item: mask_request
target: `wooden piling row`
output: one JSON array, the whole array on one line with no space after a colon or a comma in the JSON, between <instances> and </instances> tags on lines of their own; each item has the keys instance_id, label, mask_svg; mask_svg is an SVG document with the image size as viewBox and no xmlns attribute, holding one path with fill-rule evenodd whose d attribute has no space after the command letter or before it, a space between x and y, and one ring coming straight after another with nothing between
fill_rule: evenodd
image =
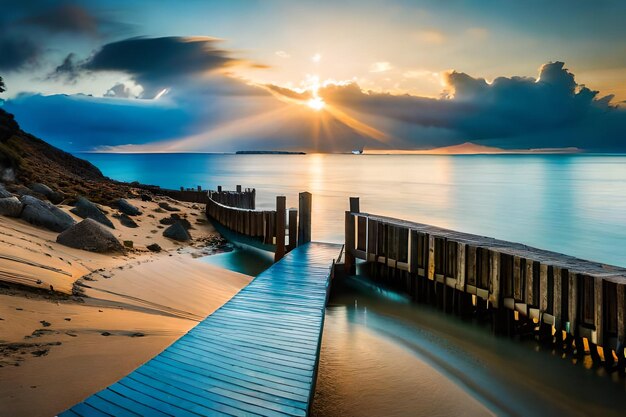
<instances>
[{"instance_id":1,"label":"wooden piling row","mask_svg":"<svg viewBox=\"0 0 626 417\"><path fill-rule=\"evenodd\" d=\"M358 212L358 200L350 198L350 211L345 212L345 265L348 273L354 273L355 259L363 259L383 269L417 299L435 297L433 302L448 310L462 311L474 303L476 309L491 310L494 316L494 330L510 332L514 317L521 317L540 326L551 340L562 343L585 338L593 348L603 347L605 361L613 361L612 351L623 364L626 341L626 269L583 260L514 243L452 231L428 225Z\"/></svg>"},{"instance_id":2,"label":"wooden piling row","mask_svg":"<svg viewBox=\"0 0 626 417\"><path fill-rule=\"evenodd\" d=\"M281 259L288 251L292 250L297 246L311 241L311 194L307 192L300 193L300 221L298 225L298 213L296 209L286 209L286 197L278 196L276 202L276 210L255 210L255 189L243 189L238 184L237 191L224 191L220 185L217 191L208 191L208 201L206 207L206 213L209 218L225 227L245 236L254 238L266 245L274 246L275 260ZM287 226L289 231L286 235ZM289 217L287 224L287 213Z\"/></svg>"},{"instance_id":3,"label":"wooden piling row","mask_svg":"<svg viewBox=\"0 0 626 417\"><path fill-rule=\"evenodd\" d=\"M221 186L218 187L218 191L208 191L208 197L215 202L231 207L237 208L255 210L256 190L248 188L242 190L240 184L236 187L238 191L223 191Z\"/></svg>"}]
</instances>

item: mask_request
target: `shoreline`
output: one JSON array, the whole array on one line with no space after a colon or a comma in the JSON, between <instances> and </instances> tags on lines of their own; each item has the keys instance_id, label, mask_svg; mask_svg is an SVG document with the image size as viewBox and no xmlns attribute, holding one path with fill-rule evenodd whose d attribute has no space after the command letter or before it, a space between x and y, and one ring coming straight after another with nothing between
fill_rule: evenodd
<instances>
[{"instance_id":1,"label":"shoreline","mask_svg":"<svg viewBox=\"0 0 626 417\"><path fill-rule=\"evenodd\" d=\"M33 226L22 220L0 216L0 243L4 246L0 258L0 379L6 383L0 384L0 415L23 416L44 416L55 415L124 376L160 352L225 303L250 282L253 277L217 267L197 259L222 251L223 241L209 222L205 220L200 205L176 201L166 197L155 197L153 201L129 200L143 211L141 215L132 217L139 227L124 227L116 217L108 216L115 226L111 231L120 241L133 240L132 247L124 254L102 254L67 247L56 243L57 233ZM166 201L180 211L175 212L190 220L192 241L180 243L161 236L164 227L159 221L172 213L160 209L157 203ZM158 254L145 248L155 242L163 249ZM61 209L68 213L71 207L60 205ZM83 220L70 213L77 221Z\"/></svg>"}]
</instances>

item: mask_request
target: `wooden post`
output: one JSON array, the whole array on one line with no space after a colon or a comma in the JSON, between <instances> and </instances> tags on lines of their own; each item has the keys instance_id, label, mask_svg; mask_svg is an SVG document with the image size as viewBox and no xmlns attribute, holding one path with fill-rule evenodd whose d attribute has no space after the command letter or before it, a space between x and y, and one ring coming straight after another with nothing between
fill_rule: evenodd
<instances>
[{"instance_id":1,"label":"wooden post","mask_svg":"<svg viewBox=\"0 0 626 417\"><path fill-rule=\"evenodd\" d=\"M299 206L300 218L298 228L298 233L297 244L302 245L311 242L311 224L312 202L312 197L311 193L307 192L301 192L299 195Z\"/></svg>"},{"instance_id":2,"label":"wooden post","mask_svg":"<svg viewBox=\"0 0 626 417\"><path fill-rule=\"evenodd\" d=\"M221 193L222 191L222 186L220 185L218 185L217 188L218 193Z\"/></svg>"},{"instance_id":3,"label":"wooden post","mask_svg":"<svg viewBox=\"0 0 626 417\"><path fill-rule=\"evenodd\" d=\"M353 252L355 248L355 221L354 217L350 211L345 211L345 233L344 264L345 270L347 275L353 275L356 273L355 262L355 258Z\"/></svg>"},{"instance_id":4,"label":"wooden post","mask_svg":"<svg viewBox=\"0 0 626 417\"><path fill-rule=\"evenodd\" d=\"M242 186L240 185L236 185L236 191L237 193L241 193L242 191Z\"/></svg>"},{"instance_id":5,"label":"wooden post","mask_svg":"<svg viewBox=\"0 0 626 417\"><path fill-rule=\"evenodd\" d=\"M286 224L285 226L286 218L286 196L276 196L276 217L275 228L276 240L275 261L281 260L285 253L285 234Z\"/></svg>"},{"instance_id":6,"label":"wooden post","mask_svg":"<svg viewBox=\"0 0 626 417\"><path fill-rule=\"evenodd\" d=\"M289 229L289 244L287 248L288 252L294 249L297 245L297 233L298 235L297 226L297 215L298 213L296 208L290 208L289 211L289 223L288 227Z\"/></svg>"},{"instance_id":7,"label":"wooden post","mask_svg":"<svg viewBox=\"0 0 626 417\"><path fill-rule=\"evenodd\" d=\"M360 208L359 197L351 197L349 198L350 204L349 203L350 208L350 212L355 213L360 213Z\"/></svg>"}]
</instances>

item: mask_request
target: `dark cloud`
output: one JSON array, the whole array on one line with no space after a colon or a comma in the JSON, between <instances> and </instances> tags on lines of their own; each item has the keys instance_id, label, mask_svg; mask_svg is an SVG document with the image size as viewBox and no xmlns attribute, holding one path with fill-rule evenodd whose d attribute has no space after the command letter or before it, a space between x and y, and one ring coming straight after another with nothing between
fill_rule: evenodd
<instances>
[{"instance_id":1,"label":"dark cloud","mask_svg":"<svg viewBox=\"0 0 626 417\"><path fill-rule=\"evenodd\" d=\"M336 103L372 116L389 118L408 125L444 129L458 133L454 137L464 141L488 141L492 144L509 148L520 147L557 147L574 146L591 150L626 150L626 109L611 106L611 96L597 98L598 93L576 83L574 75L565 68L561 61L542 65L538 79L526 77L499 77L491 82L462 73L452 72L447 75L449 91L441 100L406 95L402 96L364 92L355 84L344 86L329 86L320 90L320 95L330 103ZM449 137L442 142L424 142L420 136L411 138L414 146L438 146L452 144Z\"/></svg>"},{"instance_id":2,"label":"dark cloud","mask_svg":"<svg viewBox=\"0 0 626 417\"><path fill-rule=\"evenodd\" d=\"M56 67L54 71L47 75L47 79L53 80L57 80L61 79L70 84L75 84L79 78L81 74L80 68L78 66L75 61L75 53L69 53L60 65Z\"/></svg>"},{"instance_id":3,"label":"dark cloud","mask_svg":"<svg viewBox=\"0 0 626 417\"><path fill-rule=\"evenodd\" d=\"M154 87L158 80L177 81L164 100L129 100L124 97L131 95L129 85L119 84L108 90L106 99L69 96L26 96L6 101L7 110L14 112L24 128L68 150L88 150L101 146L140 145L136 150L205 151L227 151L243 149L301 149L323 151L346 151L362 146L372 149L418 149L458 144L469 141L512 149L566 147L577 147L589 151L626 152L626 109L612 105L610 96L599 98L596 92L576 83L574 76L559 62L543 65L537 79L525 77L500 77L491 82L454 71L447 76L448 92L439 99L422 97L365 92L356 84L328 85L317 92L329 105L317 114L304 105L311 95L273 86L260 89L221 75L209 82L194 75L227 65L231 60L204 62L208 67L188 65L176 72L169 66L158 62L154 73L141 63L125 62L126 72ZM366 127L385 133L383 137L375 140ZM100 63L98 68L113 70L113 64L106 67L102 61L92 60ZM193 81L181 92L179 85L189 79ZM121 70L121 64L115 64L115 71ZM277 101L266 90L281 98Z\"/></svg>"},{"instance_id":4,"label":"dark cloud","mask_svg":"<svg viewBox=\"0 0 626 417\"><path fill-rule=\"evenodd\" d=\"M40 48L33 42L26 38L15 37L1 33L0 31L0 70L5 71L12 71L19 70L30 65L35 65L40 54Z\"/></svg>"},{"instance_id":5,"label":"dark cloud","mask_svg":"<svg viewBox=\"0 0 626 417\"><path fill-rule=\"evenodd\" d=\"M104 22L86 9L80 6L72 4L64 4L45 10L38 14L31 15L21 19L20 23L32 26L56 33L74 33L92 35L98 34L100 27Z\"/></svg>"},{"instance_id":6,"label":"dark cloud","mask_svg":"<svg viewBox=\"0 0 626 417\"><path fill-rule=\"evenodd\" d=\"M151 98L157 95L162 89L177 85L188 84L192 79L200 77L218 69L223 69L233 64L242 62L232 57L232 53L219 47L220 40L207 37L177 37L141 38L128 39L107 44L83 62L77 63L70 60L57 68L53 76L58 77L64 74L71 79L81 72L93 72L116 71L128 74L139 84L144 88L144 98Z\"/></svg>"},{"instance_id":7,"label":"dark cloud","mask_svg":"<svg viewBox=\"0 0 626 417\"><path fill-rule=\"evenodd\" d=\"M72 36L78 35L96 38L130 31L131 26L99 15L85 7L73 4L41 0L18 1L8 0L2 3L2 9L0 13L0 70L7 71L21 70L25 68L39 64L50 43L50 39L65 35ZM69 59L74 57L68 57L65 62L56 70L61 71L67 76L71 69ZM74 81L77 74L70 74L70 80ZM57 71L56 78L61 73Z\"/></svg>"}]
</instances>

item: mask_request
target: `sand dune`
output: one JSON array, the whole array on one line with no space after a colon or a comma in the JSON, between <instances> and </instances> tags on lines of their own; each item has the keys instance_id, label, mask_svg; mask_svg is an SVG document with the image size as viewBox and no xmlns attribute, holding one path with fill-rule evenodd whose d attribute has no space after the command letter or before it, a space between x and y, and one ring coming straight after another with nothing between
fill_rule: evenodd
<instances>
[{"instance_id":1,"label":"sand dune","mask_svg":"<svg viewBox=\"0 0 626 417\"><path fill-rule=\"evenodd\" d=\"M0 379L0 416L49 416L59 412L125 375L158 353L228 300L253 278L215 267L194 258L215 252L216 233L210 224L194 220L205 218L199 206L167 200L179 208L194 226L190 231L194 241L183 244L164 238L159 220L171 214L158 209L157 202L130 201L144 212L134 219L140 227L128 228L109 215L115 226L114 234L121 240L132 240L134 248L125 255L100 254L69 248L56 243L56 233L35 227L23 221L0 216ZM164 249L159 253L150 252L145 247L156 242Z\"/></svg>"}]
</instances>

